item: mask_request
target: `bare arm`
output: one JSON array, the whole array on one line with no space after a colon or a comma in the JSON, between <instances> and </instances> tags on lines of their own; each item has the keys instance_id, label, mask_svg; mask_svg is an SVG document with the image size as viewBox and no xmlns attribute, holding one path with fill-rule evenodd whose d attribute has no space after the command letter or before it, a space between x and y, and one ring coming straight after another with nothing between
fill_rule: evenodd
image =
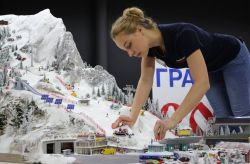
<instances>
[{"instance_id":1,"label":"bare arm","mask_svg":"<svg viewBox=\"0 0 250 164\"><path fill-rule=\"evenodd\" d=\"M146 58L142 58L141 65L141 74L137 87L136 92L132 106L132 111L130 114L130 116L122 115L114 122L112 123L112 127L113 129L118 127L120 124L121 122L123 125L127 125L131 127L132 127L136 121L140 112L140 110L144 103L147 99L153 84L153 80L155 64L155 59L150 57L144 57Z\"/></svg>"},{"instance_id":2,"label":"bare arm","mask_svg":"<svg viewBox=\"0 0 250 164\"><path fill-rule=\"evenodd\" d=\"M206 65L201 51L197 50L187 58L187 62L190 69L191 74L194 81L194 83L188 93L179 107L170 119L172 119L174 126L180 121L198 104L209 88L210 87L209 83L209 79Z\"/></svg>"},{"instance_id":3,"label":"bare arm","mask_svg":"<svg viewBox=\"0 0 250 164\"><path fill-rule=\"evenodd\" d=\"M188 66L189 66L192 77L194 81L194 83L188 93L179 107L170 119L166 120L166 122L158 119L154 127L154 134L156 139L160 140L164 138L167 130L174 128L194 107L198 104L209 88L210 87L207 69L203 56L200 50L197 50L191 54L187 59Z\"/></svg>"},{"instance_id":4,"label":"bare arm","mask_svg":"<svg viewBox=\"0 0 250 164\"><path fill-rule=\"evenodd\" d=\"M153 80L155 65L155 59L150 57L144 57L146 58L142 58L141 65L141 74L137 87L135 95L132 106L132 111L130 115L131 119L132 118L135 122L139 114L140 110L147 99L148 97L153 84Z\"/></svg>"}]
</instances>

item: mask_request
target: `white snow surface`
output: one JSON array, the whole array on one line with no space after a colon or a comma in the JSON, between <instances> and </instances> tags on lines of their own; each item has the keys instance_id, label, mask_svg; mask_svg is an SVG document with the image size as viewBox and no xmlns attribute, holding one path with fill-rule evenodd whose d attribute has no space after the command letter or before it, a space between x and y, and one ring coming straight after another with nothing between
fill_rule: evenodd
<instances>
[{"instance_id":1,"label":"white snow surface","mask_svg":"<svg viewBox=\"0 0 250 164\"><path fill-rule=\"evenodd\" d=\"M72 127L68 127L69 123L69 115L79 118L83 120L97 131L103 132L108 136L112 136L114 131L111 127L111 124L121 115L129 115L129 107L125 106L118 110L109 109L112 102L105 100L103 96L95 99L91 98L89 106L83 105L78 103L78 100L86 96L87 92L90 96L94 87L89 85L84 78L74 84L74 90L68 90L65 85L70 83L70 78L66 76L67 71L61 71L61 74L55 71L51 71L44 69L40 69L41 67L45 68L53 62L58 52L64 52L58 49L62 43L66 32L66 28L63 23L62 19L54 17L48 8L34 15L23 16L10 15L0 16L0 20L5 20L9 22L8 27L13 31L14 29L16 33L12 33L12 37L19 35L21 35L22 39L14 41L12 44L19 46L17 51L21 56L27 58L23 62L23 69L19 69L20 62L13 57L10 61L10 66L14 68L22 75L21 79L26 81L32 90L28 91L24 90L16 90L12 88L8 89L12 96L32 99L35 101L39 108L46 112L46 120L40 120L32 125L35 129L27 132L27 134L21 135L16 134L12 131L6 133L0 137L0 153L12 153L13 146L11 147L15 140L20 140L27 145L37 145L37 149L32 152L32 156L36 156L41 162L48 163L66 163L70 163L74 161L74 158L66 158L59 155L57 156L42 154L41 141L49 133L49 128L58 127L64 127L65 136L70 136L67 132L71 132ZM153 127L158 118L145 110L144 116L139 116L136 123L132 129L128 130L135 134L130 138L122 138L120 144L125 147L138 149L142 149L150 143L152 138L154 138ZM41 100L41 96L34 93L47 94L55 99L58 98L63 98L63 103L59 107L54 104L46 104ZM31 67L31 54L22 52L19 50L25 45L30 45L33 49L34 67ZM75 109L71 112L66 111L65 109L68 104L75 104ZM176 137L171 133L167 131L166 138L171 138ZM49 81L49 83L39 82L44 78L44 74ZM73 91L77 94L77 98L71 95ZM88 132L92 129L85 130L81 132ZM12 45L10 43L6 43L6 45ZM104 85L107 89L107 84ZM100 86L95 86L97 88Z\"/></svg>"}]
</instances>

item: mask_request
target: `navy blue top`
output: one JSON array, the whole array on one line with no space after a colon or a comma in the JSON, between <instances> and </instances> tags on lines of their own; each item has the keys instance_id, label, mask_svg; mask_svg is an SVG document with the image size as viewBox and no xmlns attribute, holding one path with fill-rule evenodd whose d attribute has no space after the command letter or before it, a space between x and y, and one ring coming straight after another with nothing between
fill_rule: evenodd
<instances>
[{"instance_id":1,"label":"navy blue top","mask_svg":"<svg viewBox=\"0 0 250 164\"><path fill-rule=\"evenodd\" d=\"M218 69L229 62L236 57L240 49L240 44L236 37L229 35L222 34L216 33L209 33L198 27L192 24L186 23L174 23L172 24L161 24L157 26L161 32L163 38L166 51L164 52L158 47L154 47L149 49L148 56L155 57L161 61L163 61L168 67L177 68L184 68L188 67L186 59L195 51L200 48L206 63L208 71L213 71Z\"/></svg>"}]
</instances>

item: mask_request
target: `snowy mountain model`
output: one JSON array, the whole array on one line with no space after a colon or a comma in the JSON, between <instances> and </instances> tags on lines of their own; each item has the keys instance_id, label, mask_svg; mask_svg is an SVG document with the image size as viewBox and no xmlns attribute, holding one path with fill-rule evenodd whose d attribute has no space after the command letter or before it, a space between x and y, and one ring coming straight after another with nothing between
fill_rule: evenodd
<instances>
[{"instance_id":1,"label":"snowy mountain model","mask_svg":"<svg viewBox=\"0 0 250 164\"><path fill-rule=\"evenodd\" d=\"M59 139L63 140L70 139L75 140L81 137L92 133L104 135L108 140L107 145L114 145L118 144L113 140L113 131L110 124L121 114L129 114L129 108L127 107L128 97L118 88L114 77L100 66L92 67L82 60L75 44L71 33L67 31L61 18L55 18L47 9L34 15L26 16L22 16L10 15L0 16L0 49L0 153L9 153L26 154L30 160L36 160L41 159L43 153L49 153L49 146L43 143ZM132 130L133 136L127 136L120 139L119 146L128 148L141 150L148 145L153 137L153 128L157 117L146 111L139 118ZM60 154L65 148L77 150L71 146L60 147ZM119 107L110 109L110 105L119 103ZM55 149L51 153L57 153Z\"/></svg>"}]
</instances>

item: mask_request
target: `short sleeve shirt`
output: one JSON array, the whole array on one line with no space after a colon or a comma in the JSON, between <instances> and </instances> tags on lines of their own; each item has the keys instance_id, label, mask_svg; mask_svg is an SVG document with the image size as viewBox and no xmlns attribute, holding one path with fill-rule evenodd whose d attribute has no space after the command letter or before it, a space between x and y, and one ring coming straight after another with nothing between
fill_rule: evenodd
<instances>
[{"instance_id":1,"label":"short sleeve shirt","mask_svg":"<svg viewBox=\"0 0 250 164\"><path fill-rule=\"evenodd\" d=\"M178 68L186 68L188 67L186 59L194 52L199 49L200 49L205 60L207 67L208 71L213 71L218 69L236 57L240 49L240 45L239 41L235 36L223 34L215 33L210 33L192 24L188 23L175 23L171 24L159 24L158 27L161 32L163 38L166 51L162 52L159 47L154 47L149 49L148 56L155 57L159 61L169 67Z\"/></svg>"}]
</instances>

